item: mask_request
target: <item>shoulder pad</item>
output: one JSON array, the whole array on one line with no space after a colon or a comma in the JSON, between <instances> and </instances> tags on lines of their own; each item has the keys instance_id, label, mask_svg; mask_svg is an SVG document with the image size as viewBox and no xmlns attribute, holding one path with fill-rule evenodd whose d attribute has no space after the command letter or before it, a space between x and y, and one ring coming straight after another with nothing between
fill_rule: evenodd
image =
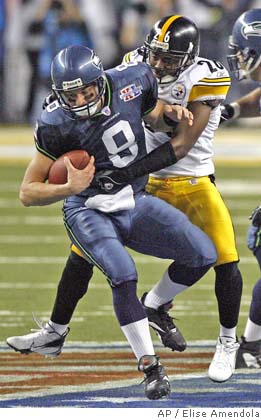
<instances>
[{"instance_id":1,"label":"shoulder pad","mask_svg":"<svg viewBox=\"0 0 261 420\"><path fill-rule=\"evenodd\" d=\"M195 101L204 100L206 101L211 100L223 100L225 99L231 84L231 80L228 72L224 66L220 62L203 58L199 58L193 67L193 70L190 75L192 82L193 86L190 92L188 102Z\"/></svg>"},{"instance_id":2,"label":"shoulder pad","mask_svg":"<svg viewBox=\"0 0 261 420\"><path fill-rule=\"evenodd\" d=\"M132 62L142 62L143 60L144 55L143 52L142 47L139 48L131 51L125 54L123 58L122 63L128 64Z\"/></svg>"},{"instance_id":3,"label":"shoulder pad","mask_svg":"<svg viewBox=\"0 0 261 420\"><path fill-rule=\"evenodd\" d=\"M67 121L69 117L67 115L62 109L59 104L57 100L49 105L42 111L40 119L45 124L58 126L57 125L63 124Z\"/></svg>"}]
</instances>

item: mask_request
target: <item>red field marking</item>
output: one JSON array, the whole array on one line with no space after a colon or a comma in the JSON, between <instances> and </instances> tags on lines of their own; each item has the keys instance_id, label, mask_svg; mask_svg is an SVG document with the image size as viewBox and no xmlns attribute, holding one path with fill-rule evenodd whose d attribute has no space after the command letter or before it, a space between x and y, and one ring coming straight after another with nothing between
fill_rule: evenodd
<instances>
[{"instance_id":1,"label":"red field marking","mask_svg":"<svg viewBox=\"0 0 261 420\"><path fill-rule=\"evenodd\" d=\"M31 395L40 391L44 394L48 390L64 387L67 391L74 386L86 386L86 391L91 384L102 384L115 381L133 379L137 379L137 383L141 382L143 377L137 370L137 362L131 352L103 351L93 351L89 349L85 352L81 351L72 353L66 352L61 355L57 358L46 358L37 354L22 355L18 353L4 352L0 354L0 395L12 395L21 393ZM175 353L167 351L165 352L159 352L169 375L195 373L206 371L213 353L211 352L193 352Z\"/></svg>"},{"instance_id":2,"label":"red field marking","mask_svg":"<svg viewBox=\"0 0 261 420\"><path fill-rule=\"evenodd\" d=\"M80 359L95 360L100 360L104 359L109 360L121 359L130 361L135 360L133 354L130 352L90 352L90 350L87 352L77 352L65 353L61 354L58 358L47 358L43 359L43 356L34 353L26 355L23 355L19 353L0 353L0 364L2 361L5 365L9 360L20 360L22 357L26 359L27 357L30 361L37 360L46 360L54 362L58 362L64 360ZM173 352L166 350L165 352L159 351L157 353L162 359L171 358L176 359L176 358L180 359L203 358L210 358L213 356L213 352L192 352L186 351L181 353L177 352Z\"/></svg>"}]
</instances>

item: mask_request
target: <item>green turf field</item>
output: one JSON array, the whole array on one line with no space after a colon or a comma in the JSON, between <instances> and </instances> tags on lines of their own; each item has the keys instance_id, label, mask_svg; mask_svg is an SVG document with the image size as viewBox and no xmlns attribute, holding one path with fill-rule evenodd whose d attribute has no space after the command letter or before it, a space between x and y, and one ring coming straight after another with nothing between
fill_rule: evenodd
<instances>
[{"instance_id":1,"label":"green turf field","mask_svg":"<svg viewBox=\"0 0 261 420\"><path fill-rule=\"evenodd\" d=\"M55 295L57 283L69 250L69 243L63 226L60 204L41 208L23 208L18 199L18 191L25 167L24 163L4 163L0 164L0 213L1 219L0 242L0 282L1 296L0 319L0 341L4 341L7 336L26 333L35 326L31 316L33 311L40 319L48 320ZM233 217L239 251L241 258L240 266L244 279L244 287L238 334L241 335L247 317L252 287L259 275L259 270L255 260L245 244L249 213L260 201L260 163L224 165L218 163L216 173L218 185ZM110 289L104 277L96 270L87 296L82 299L78 306L71 324L69 340L84 341L120 341L125 340L113 314ZM217 307L214 292L214 274L212 269L199 283L176 299L173 316L180 320L177 323L188 340L216 339L218 332L218 324ZM134 254L139 272L139 295L150 288L160 277L169 262Z\"/></svg>"}]
</instances>

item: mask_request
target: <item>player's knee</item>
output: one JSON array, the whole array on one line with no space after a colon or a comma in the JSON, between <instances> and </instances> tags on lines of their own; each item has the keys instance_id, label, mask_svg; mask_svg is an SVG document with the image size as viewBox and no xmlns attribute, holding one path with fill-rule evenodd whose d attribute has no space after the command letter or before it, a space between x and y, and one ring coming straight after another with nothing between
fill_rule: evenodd
<instances>
[{"instance_id":1,"label":"player's knee","mask_svg":"<svg viewBox=\"0 0 261 420\"><path fill-rule=\"evenodd\" d=\"M237 276L239 271L237 262L232 262L230 263L226 263L215 267L216 275L217 275L217 279L222 280L228 281L232 278L233 278Z\"/></svg>"},{"instance_id":2,"label":"player's knee","mask_svg":"<svg viewBox=\"0 0 261 420\"><path fill-rule=\"evenodd\" d=\"M199 280L212 266L212 264L210 264L200 267L190 267L174 262L169 266L168 271L169 276L172 281L176 283L184 285L189 287L191 286Z\"/></svg>"},{"instance_id":3,"label":"player's knee","mask_svg":"<svg viewBox=\"0 0 261 420\"><path fill-rule=\"evenodd\" d=\"M253 288L252 295L252 300L256 301L260 303L261 301L261 277L256 283Z\"/></svg>"},{"instance_id":4,"label":"player's knee","mask_svg":"<svg viewBox=\"0 0 261 420\"><path fill-rule=\"evenodd\" d=\"M79 299L83 297L87 291L90 280L93 274L93 265L88 262L87 260L82 257L71 251L67 264L67 265L70 270L71 274L71 281L72 285L77 291L77 296Z\"/></svg>"},{"instance_id":5,"label":"player's knee","mask_svg":"<svg viewBox=\"0 0 261 420\"><path fill-rule=\"evenodd\" d=\"M72 263L73 264L77 266L80 269L84 270L89 273L90 271L92 274L93 270L93 264L92 264L89 262L83 257L77 254L72 250L69 256L69 257Z\"/></svg>"},{"instance_id":6,"label":"player's knee","mask_svg":"<svg viewBox=\"0 0 261 420\"><path fill-rule=\"evenodd\" d=\"M215 267L216 275L216 281L215 285L216 293L220 292L224 293L227 290L232 290L233 288L233 293L238 295L242 293L243 282L241 273L238 267L238 262L232 262L224 264Z\"/></svg>"},{"instance_id":7,"label":"player's knee","mask_svg":"<svg viewBox=\"0 0 261 420\"><path fill-rule=\"evenodd\" d=\"M122 326L138 321L147 317L143 307L140 302L137 296L137 280L130 281L124 282L112 288L113 302L115 313L120 324Z\"/></svg>"}]
</instances>

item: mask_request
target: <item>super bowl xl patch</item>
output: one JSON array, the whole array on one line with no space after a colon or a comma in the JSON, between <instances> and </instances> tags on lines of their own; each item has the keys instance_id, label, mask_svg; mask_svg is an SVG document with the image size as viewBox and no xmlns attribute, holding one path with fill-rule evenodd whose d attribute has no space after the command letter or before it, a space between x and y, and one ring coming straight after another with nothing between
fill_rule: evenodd
<instances>
[{"instance_id":1,"label":"super bowl xl patch","mask_svg":"<svg viewBox=\"0 0 261 420\"><path fill-rule=\"evenodd\" d=\"M142 91L142 86L137 86L134 84L130 84L132 85L127 86L120 90L120 99L121 99L126 102L132 100L141 95Z\"/></svg>"}]
</instances>

